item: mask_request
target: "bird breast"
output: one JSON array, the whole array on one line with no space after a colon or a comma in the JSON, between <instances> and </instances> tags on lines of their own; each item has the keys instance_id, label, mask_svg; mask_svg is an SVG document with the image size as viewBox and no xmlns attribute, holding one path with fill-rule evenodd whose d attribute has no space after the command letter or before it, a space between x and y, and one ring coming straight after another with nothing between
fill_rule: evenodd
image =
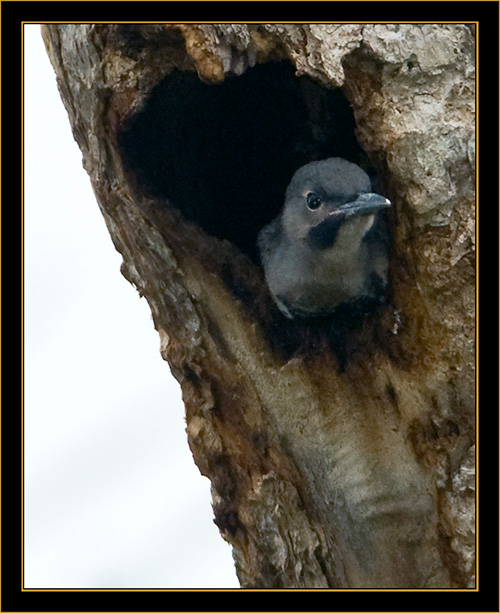
<instances>
[{"instance_id":1,"label":"bird breast","mask_svg":"<svg viewBox=\"0 0 500 613\"><path fill-rule=\"evenodd\" d=\"M313 252L305 246L298 248L296 244L293 249L276 250L274 257L280 261L272 262L268 269L270 276L268 284L277 301L285 302L296 310L304 313L319 314L330 312L340 304L353 300L363 294L367 276L366 259L360 252L345 252L333 248L326 250Z\"/></svg>"}]
</instances>

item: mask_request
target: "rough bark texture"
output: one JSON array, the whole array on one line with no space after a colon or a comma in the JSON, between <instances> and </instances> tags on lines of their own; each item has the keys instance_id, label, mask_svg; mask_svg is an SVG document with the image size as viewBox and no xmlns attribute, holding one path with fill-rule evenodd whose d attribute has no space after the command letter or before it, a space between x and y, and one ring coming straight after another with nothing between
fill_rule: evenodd
<instances>
[{"instance_id":1,"label":"rough bark texture","mask_svg":"<svg viewBox=\"0 0 500 613\"><path fill-rule=\"evenodd\" d=\"M123 273L149 301L163 356L183 388L189 443L200 471L211 479L215 522L232 546L241 587L377 588L474 587L475 553L475 283L474 236L475 39L472 25L292 24L58 25L44 26L43 34L76 140L114 244L123 257ZM246 165L224 177L225 185L217 185L217 169L198 180L196 151L219 116L203 117L203 96L221 95L218 106L263 64L280 60L290 89L303 101L305 121L298 115L283 132L283 138L297 138L270 152L267 165L286 151L298 152L289 167L338 150L329 149L331 118L338 106L324 102L343 91L352 108L358 141L393 203L390 304L350 335L348 365L342 373L320 330L307 331L282 319L272 305L252 249L256 231L277 213L282 201L240 203L248 184L273 191L273 170L257 165L266 155L265 134L257 119L239 143L239 130L229 126L235 148L221 161L221 172L245 151ZM186 145L150 159L140 143L163 125L154 108L174 117L192 103L197 111L185 123ZM249 82L245 95L249 115L275 81ZM272 125L299 112L281 103L257 114L273 116ZM216 139L201 151L205 159L219 155ZM244 113L235 122L244 130L248 122ZM218 210L218 194L230 203ZM263 87L263 94L252 98L253 87ZM156 90L159 106L148 107ZM286 186L289 168L280 180Z\"/></svg>"}]
</instances>

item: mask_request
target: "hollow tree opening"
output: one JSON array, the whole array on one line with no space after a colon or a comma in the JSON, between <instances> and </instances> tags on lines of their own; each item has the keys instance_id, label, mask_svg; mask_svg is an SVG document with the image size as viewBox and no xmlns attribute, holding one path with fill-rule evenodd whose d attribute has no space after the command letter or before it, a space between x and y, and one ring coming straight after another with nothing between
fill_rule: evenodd
<instances>
[{"instance_id":1,"label":"hollow tree opening","mask_svg":"<svg viewBox=\"0 0 500 613\"><path fill-rule=\"evenodd\" d=\"M307 162L328 157L339 156L361 165L369 171L367 160L355 137L355 123L349 103L340 89L327 89L307 76L295 77L295 69L289 63L275 61L249 68L242 76L230 76L222 84L205 84L193 73L175 70L154 89L143 108L125 127L119 135L119 142L126 165L142 192L150 197L167 200L211 235L229 240L245 253L255 258L257 232L281 210L286 187L295 170Z\"/></svg>"}]
</instances>

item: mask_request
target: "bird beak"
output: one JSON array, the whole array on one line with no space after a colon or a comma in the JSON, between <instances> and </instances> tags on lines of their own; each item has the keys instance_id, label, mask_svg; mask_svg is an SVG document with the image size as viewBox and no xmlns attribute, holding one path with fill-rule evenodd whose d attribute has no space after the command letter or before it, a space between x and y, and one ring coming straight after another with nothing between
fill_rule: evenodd
<instances>
[{"instance_id":1,"label":"bird beak","mask_svg":"<svg viewBox=\"0 0 500 613\"><path fill-rule=\"evenodd\" d=\"M387 207L391 206L391 202L385 197L375 193L363 193L354 201L341 205L337 210L338 213L344 213L349 217L353 215L361 215L370 214Z\"/></svg>"}]
</instances>

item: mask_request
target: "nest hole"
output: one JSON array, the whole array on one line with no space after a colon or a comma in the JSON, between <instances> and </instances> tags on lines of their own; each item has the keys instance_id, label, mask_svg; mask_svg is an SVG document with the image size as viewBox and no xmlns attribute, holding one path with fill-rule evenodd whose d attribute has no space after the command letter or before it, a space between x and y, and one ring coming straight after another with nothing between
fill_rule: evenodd
<instances>
[{"instance_id":1,"label":"nest hole","mask_svg":"<svg viewBox=\"0 0 500 613\"><path fill-rule=\"evenodd\" d=\"M295 170L309 161L335 156L342 157L358 164L370 173L369 163L355 136L355 121L348 101L340 89L328 89L307 76L296 76L293 66L287 62L275 61L253 67L240 76L229 76L221 84L205 84L193 73L174 70L156 86L141 110L124 127L117 137L126 168L140 191L148 197L169 202L210 235L231 241L243 252L256 260L256 240L260 229L278 214L283 204L285 190Z\"/></svg>"}]
</instances>

